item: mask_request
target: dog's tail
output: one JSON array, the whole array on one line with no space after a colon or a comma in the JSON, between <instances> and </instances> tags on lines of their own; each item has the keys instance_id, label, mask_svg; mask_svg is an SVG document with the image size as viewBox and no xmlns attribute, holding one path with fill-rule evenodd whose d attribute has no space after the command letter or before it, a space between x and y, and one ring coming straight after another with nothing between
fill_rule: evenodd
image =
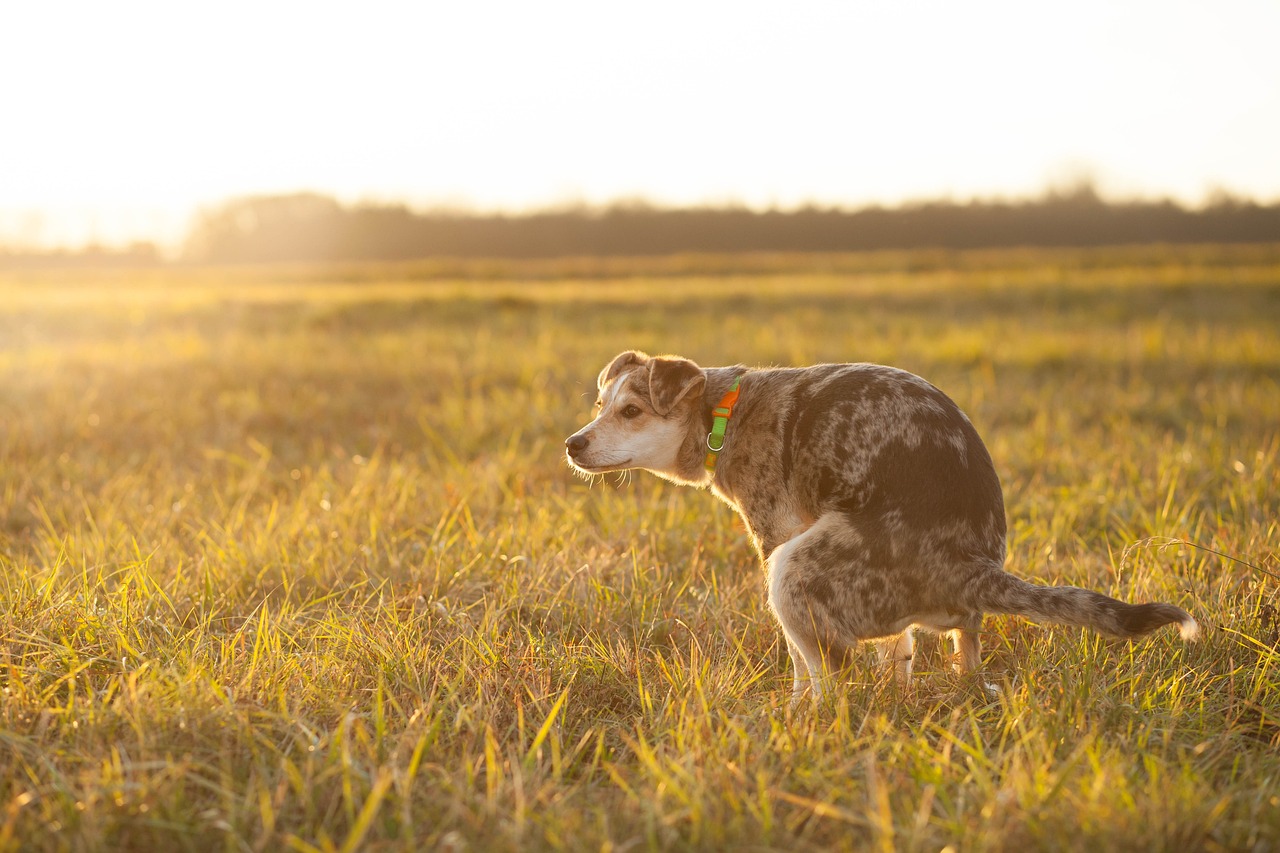
<instances>
[{"instance_id":1,"label":"dog's tail","mask_svg":"<svg viewBox=\"0 0 1280 853\"><path fill-rule=\"evenodd\" d=\"M976 590L975 606L983 612L1020 615L1033 620L1089 628L1105 634L1127 639L1145 635L1167 624L1178 623L1183 640L1194 640L1200 629L1194 618L1182 608L1166 603L1128 604L1091 590L1064 586L1040 586L1026 582L998 569L985 577Z\"/></svg>"}]
</instances>

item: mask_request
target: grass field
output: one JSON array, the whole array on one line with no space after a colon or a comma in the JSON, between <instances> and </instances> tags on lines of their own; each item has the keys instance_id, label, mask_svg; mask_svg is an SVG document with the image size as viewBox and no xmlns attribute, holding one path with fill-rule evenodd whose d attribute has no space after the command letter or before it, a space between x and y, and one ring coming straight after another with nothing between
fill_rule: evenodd
<instances>
[{"instance_id":1,"label":"grass field","mask_svg":"<svg viewBox=\"0 0 1280 853\"><path fill-rule=\"evenodd\" d=\"M473 849L1268 850L1280 842L1280 247L479 264L0 274L0 849L308 850ZM765 602L763 577L738 521L709 495L642 475L587 483L568 473L560 443L589 417L595 373L621 348L685 354L704 364L880 360L921 373L958 400L986 439L1006 488L1011 570L1028 579L1086 585L1129 600L1166 600L1190 609L1205 630L1201 642L1184 646L1170 630L1133 645L1001 616L984 626L985 666L999 696L979 697L947 673L936 641L921 642L914 688L900 692L870 661L824 706L788 713L789 661Z\"/></svg>"}]
</instances>

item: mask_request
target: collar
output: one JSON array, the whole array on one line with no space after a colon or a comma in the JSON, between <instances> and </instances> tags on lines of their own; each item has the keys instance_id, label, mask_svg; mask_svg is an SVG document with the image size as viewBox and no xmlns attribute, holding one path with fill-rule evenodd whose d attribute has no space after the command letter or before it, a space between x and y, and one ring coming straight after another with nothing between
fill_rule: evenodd
<instances>
[{"instance_id":1,"label":"collar","mask_svg":"<svg viewBox=\"0 0 1280 853\"><path fill-rule=\"evenodd\" d=\"M741 377L740 375L712 411L713 420L712 428L707 438L708 453L705 460L706 471L714 473L718 454L724 445L724 438L728 421L738 400Z\"/></svg>"}]
</instances>

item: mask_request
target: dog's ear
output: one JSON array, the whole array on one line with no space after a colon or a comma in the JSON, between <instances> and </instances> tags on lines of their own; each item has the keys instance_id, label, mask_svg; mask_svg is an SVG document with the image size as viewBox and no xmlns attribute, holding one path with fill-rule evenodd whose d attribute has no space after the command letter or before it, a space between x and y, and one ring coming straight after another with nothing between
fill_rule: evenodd
<instances>
[{"instance_id":1,"label":"dog's ear","mask_svg":"<svg viewBox=\"0 0 1280 853\"><path fill-rule=\"evenodd\" d=\"M649 387L651 404L658 413L664 416L668 415L684 397L705 386L706 378L701 368L691 360L681 358L660 357L649 360Z\"/></svg>"},{"instance_id":2,"label":"dog's ear","mask_svg":"<svg viewBox=\"0 0 1280 853\"><path fill-rule=\"evenodd\" d=\"M598 389L601 390L625 369L630 366L643 364L649 358L645 353L638 351L626 351L616 356L601 372L598 377L597 384Z\"/></svg>"}]
</instances>

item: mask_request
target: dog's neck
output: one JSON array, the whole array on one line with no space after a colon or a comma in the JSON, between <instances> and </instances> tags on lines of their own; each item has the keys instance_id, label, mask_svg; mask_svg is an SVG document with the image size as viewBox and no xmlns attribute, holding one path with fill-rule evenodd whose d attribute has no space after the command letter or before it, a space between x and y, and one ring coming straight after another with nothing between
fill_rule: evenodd
<instances>
[{"instance_id":1,"label":"dog's neck","mask_svg":"<svg viewBox=\"0 0 1280 853\"><path fill-rule=\"evenodd\" d=\"M703 369L706 379L700 412L691 416L698 418L698 429L690 429L679 452L675 468L669 471L656 471L660 476L681 484L704 487L711 483L712 477L705 467L705 459L707 451L707 436L713 425L713 410L729 390L736 378L747 372L746 366L737 366Z\"/></svg>"},{"instance_id":2,"label":"dog's neck","mask_svg":"<svg viewBox=\"0 0 1280 853\"><path fill-rule=\"evenodd\" d=\"M702 413L702 418L706 431L710 431L713 421L712 411L730 389L736 379L748 371L747 367L740 365L704 369L706 380L703 398Z\"/></svg>"}]
</instances>

